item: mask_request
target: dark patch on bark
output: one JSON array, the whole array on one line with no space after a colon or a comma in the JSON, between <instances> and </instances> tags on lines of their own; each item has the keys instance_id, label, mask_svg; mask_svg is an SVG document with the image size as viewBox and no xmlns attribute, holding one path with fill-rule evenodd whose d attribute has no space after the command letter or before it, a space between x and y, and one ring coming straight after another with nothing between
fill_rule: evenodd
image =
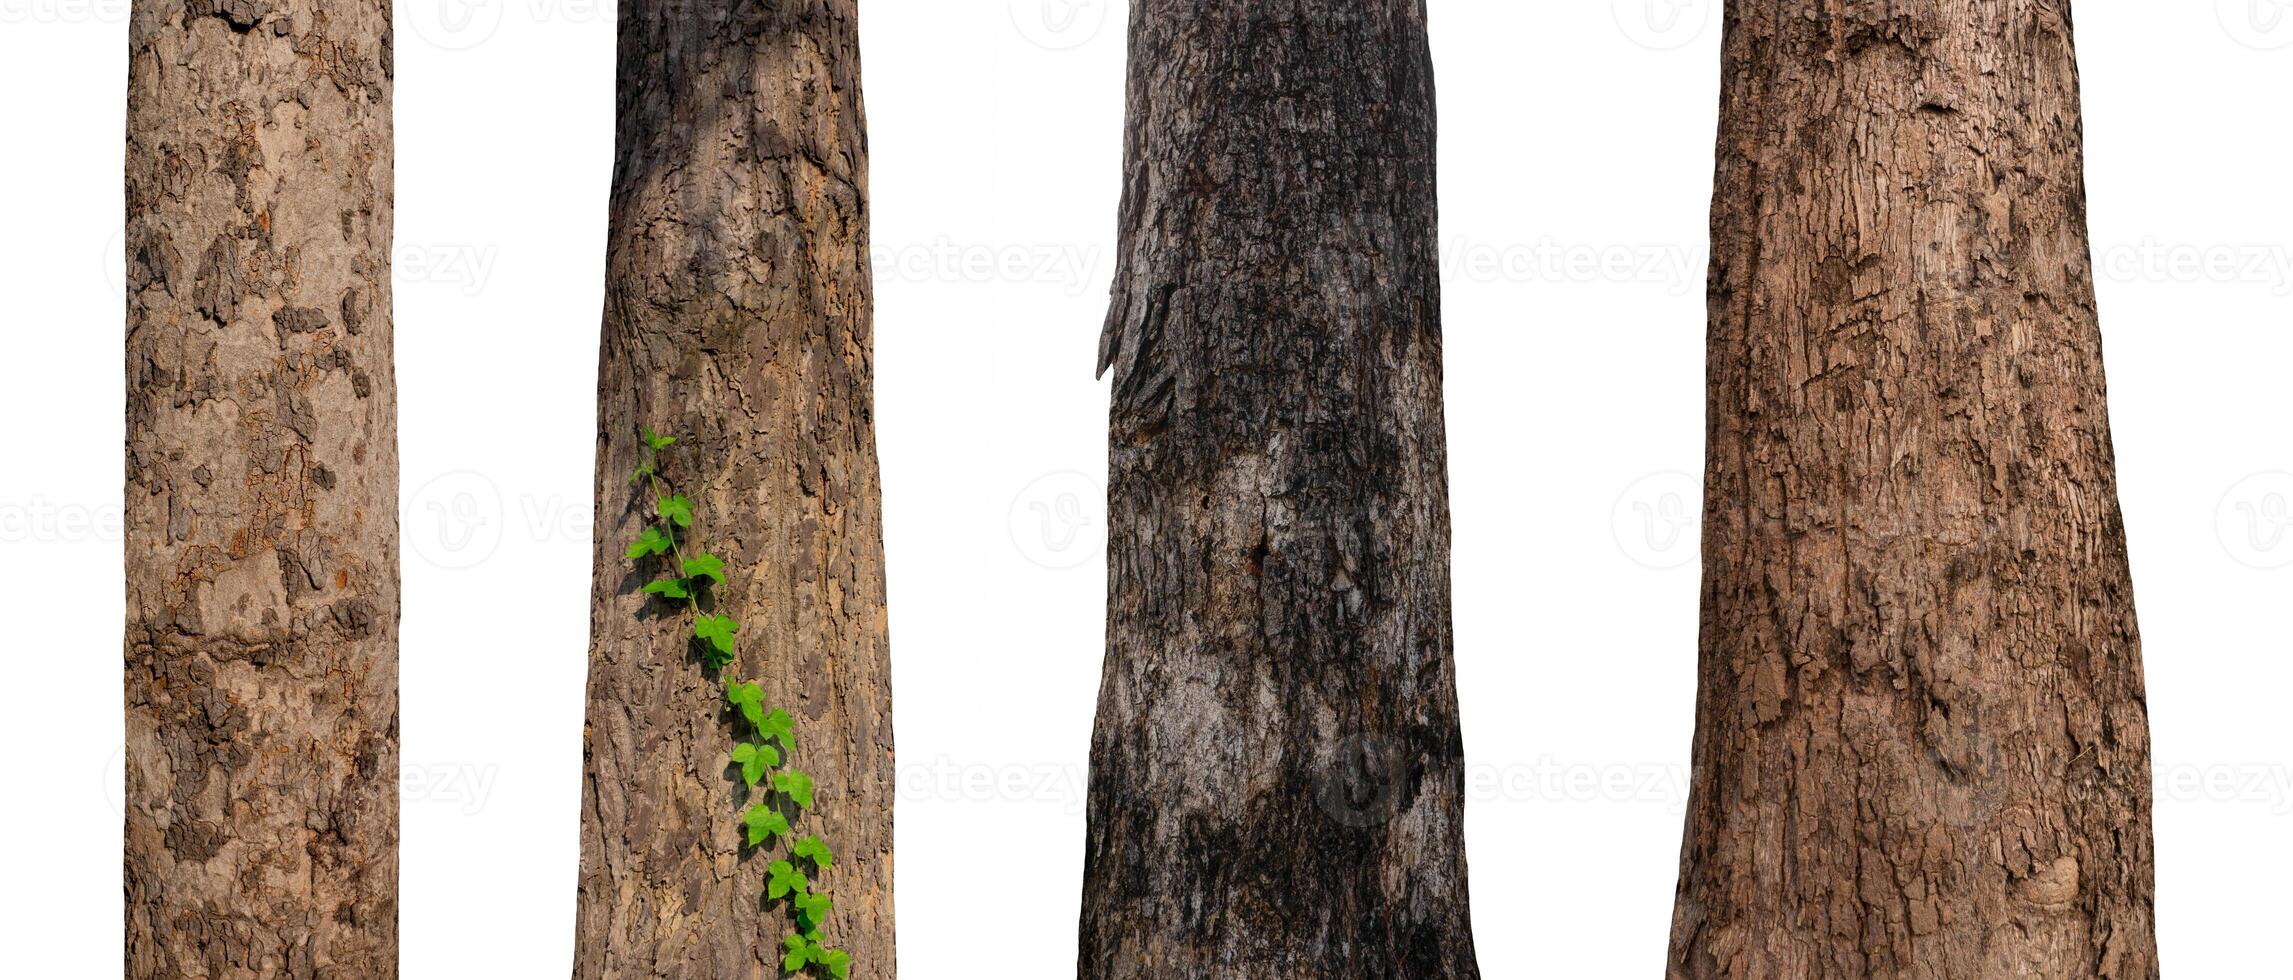
<instances>
[{"instance_id":1,"label":"dark patch on bark","mask_svg":"<svg viewBox=\"0 0 2293 980\"><path fill-rule=\"evenodd\" d=\"M234 32L247 33L274 8L264 0L187 0L186 7L187 14L193 18L208 16L218 17L226 21Z\"/></svg>"}]
</instances>

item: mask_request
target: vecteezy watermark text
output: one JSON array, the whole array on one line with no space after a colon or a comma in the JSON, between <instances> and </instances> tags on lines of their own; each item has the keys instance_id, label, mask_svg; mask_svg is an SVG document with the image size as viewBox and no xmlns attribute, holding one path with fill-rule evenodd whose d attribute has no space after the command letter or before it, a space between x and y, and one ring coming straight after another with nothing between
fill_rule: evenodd
<instances>
[{"instance_id":1,"label":"vecteezy watermark text","mask_svg":"<svg viewBox=\"0 0 2293 980\"><path fill-rule=\"evenodd\" d=\"M2162 242L2154 238L2145 238L2138 243L2103 247L2095 255L2100 276L2113 281L2132 282L2268 286L2273 296L2293 295L2293 244L2204 245Z\"/></svg>"},{"instance_id":2,"label":"vecteezy watermark text","mask_svg":"<svg viewBox=\"0 0 2293 980\"><path fill-rule=\"evenodd\" d=\"M930 243L901 246L880 246L871 249L871 260L877 281L962 283L969 284L1001 283L1061 286L1067 295L1079 295L1090 286L1101 263L1101 247L1069 244L962 244L942 237Z\"/></svg>"},{"instance_id":3,"label":"vecteezy watermark text","mask_svg":"<svg viewBox=\"0 0 2293 980\"><path fill-rule=\"evenodd\" d=\"M1443 276L1447 281L1481 283L1618 284L1660 286L1673 296L1701 287L1705 262L1701 255L1676 244L1569 244L1547 238L1529 243L1499 244L1451 239L1444 244L1440 260Z\"/></svg>"}]
</instances>

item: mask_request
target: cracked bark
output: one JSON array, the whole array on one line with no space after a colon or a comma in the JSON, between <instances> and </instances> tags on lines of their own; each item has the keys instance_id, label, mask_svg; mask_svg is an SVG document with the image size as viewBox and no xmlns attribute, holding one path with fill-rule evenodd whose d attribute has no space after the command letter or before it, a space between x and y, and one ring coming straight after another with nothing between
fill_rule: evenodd
<instances>
[{"instance_id":1,"label":"cracked bark","mask_svg":"<svg viewBox=\"0 0 2293 980\"><path fill-rule=\"evenodd\" d=\"M721 0L646 0L620 8L618 114L599 381L598 503L575 977L778 977L779 942L794 929L780 903L764 907L764 861L741 850L742 789L727 757L735 736L718 677L704 672L690 642L691 613L638 594L657 567L634 569L625 554L650 504L629 476L642 457L641 424L680 438L664 455L666 476L697 505L696 542L726 559L729 578L710 602L742 623L740 661L727 674L760 683L769 702L794 714L799 743L789 762L817 777L817 808L796 821L799 834L819 833L838 855L820 887L835 900L826 939L852 953L854 977L894 977L892 882L893 757L879 492L871 402L871 308L866 219L866 159L854 1L742 5Z\"/></svg>"},{"instance_id":2,"label":"cracked bark","mask_svg":"<svg viewBox=\"0 0 2293 980\"><path fill-rule=\"evenodd\" d=\"M1463 760L1452 659L1435 215L1433 85L1423 6L1411 0L1143 1L1132 4L1126 173L1117 274L1100 364L1112 370L1108 643L1093 745L1078 976L1095 980L1213 976L1229 980L1475 977L1462 832Z\"/></svg>"},{"instance_id":3,"label":"cracked bark","mask_svg":"<svg viewBox=\"0 0 2293 980\"><path fill-rule=\"evenodd\" d=\"M363 978L396 976L398 514L389 264L391 219L390 28L388 4L341 0L136 2L131 19L125 180L127 277L125 499L125 974L130 977Z\"/></svg>"},{"instance_id":4,"label":"cracked bark","mask_svg":"<svg viewBox=\"0 0 2293 980\"><path fill-rule=\"evenodd\" d=\"M1703 615L1695 768L1668 972L1672 978L2156 978L2147 724L2125 538L2117 499L2085 220L2080 119L2069 6L2057 0L1730 3L1713 232Z\"/></svg>"}]
</instances>

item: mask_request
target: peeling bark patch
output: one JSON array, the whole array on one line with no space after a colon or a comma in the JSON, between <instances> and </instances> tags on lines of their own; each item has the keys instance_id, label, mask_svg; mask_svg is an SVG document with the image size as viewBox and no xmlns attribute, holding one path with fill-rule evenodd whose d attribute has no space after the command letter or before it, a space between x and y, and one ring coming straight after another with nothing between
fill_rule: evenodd
<instances>
[{"instance_id":1,"label":"peeling bark patch","mask_svg":"<svg viewBox=\"0 0 2293 980\"><path fill-rule=\"evenodd\" d=\"M328 320L324 312L314 308L304 307L285 307L273 313L273 322L283 334L308 333L328 327Z\"/></svg>"},{"instance_id":2,"label":"peeling bark patch","mask_svg":"<svg viewBox=\"0 0 2293 980\"><path fill-rule=\"evenodd\" d=\"M216 16L224 19L235 32L246 33L273 9L265 0L187 0L186 9L190 17Z\"/></svg>"},{"instance_id":3,"label":"peeling bark patch","mask_svg":"<svg viewBox=\"0 0 2293 980\"><path fill-rule=\"evenodd\" d=\"M201 265L195 277L192 299L195 310L220 325L227 325L234 319L239 298L243 294L245 285L242 275L236 240L226 234L217 234L203 254Z\"/></svg>"}]
</instances>

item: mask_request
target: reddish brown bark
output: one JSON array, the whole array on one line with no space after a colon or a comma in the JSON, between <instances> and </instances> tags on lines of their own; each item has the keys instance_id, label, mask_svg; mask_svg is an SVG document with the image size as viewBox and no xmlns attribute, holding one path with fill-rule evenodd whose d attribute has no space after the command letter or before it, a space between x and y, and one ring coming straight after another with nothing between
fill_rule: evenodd
<instances>
[{"instance_id":1,"label":"reddish brown bark","mask_svg":"<svg viewBox=\"0 0 2293 980\"><path fill-rule=\"evenodd\" d=\"M1668 974L1675 978L2155 978L2147 722L2125 535L2118 507L2085 219L2077 77L2068 4L2052 0L1730 3L1713 230L1702 660L1693 785Z\"/></svg>"}]
</instances>

